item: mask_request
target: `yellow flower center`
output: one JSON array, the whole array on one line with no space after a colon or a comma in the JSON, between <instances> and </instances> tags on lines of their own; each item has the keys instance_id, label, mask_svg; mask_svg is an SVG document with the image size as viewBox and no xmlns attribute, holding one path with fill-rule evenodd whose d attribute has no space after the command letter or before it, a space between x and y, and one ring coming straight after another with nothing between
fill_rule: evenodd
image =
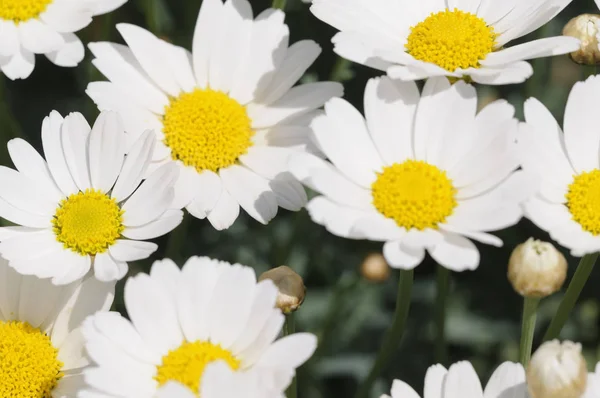
<instances>
[{"instance_id":1,"label":"yellow flower center","mask_svg":"<svg viewBox=\"0 0 600 398\"><path fill-rule=\"evenodd\" d=\"M578 222L584 230L594 235L600 235L600 170L595 170L583 173L575 177L573 182L569 186L566 196L568 208L574 221Z\"/></svg>"},{"instance_id":2,"label":"yellow flower center","mask_svg":"<svg viewBox=\"0 0 600 398\"><path fill-rule=\"evenodd\" d=\"M11 321L9 322L0 322L0 397L29 398L51 398L51 393L63 375L62 371L63 363L58 360L58 351L53 346L49 337L38 329L25 322Z\"/></svg>"},{"instance_id":3,"label":"yellow flower center","mask_svg":"<svg viewBox=\"0 0 600 398\"><path fill-rule=\"evenodd\" d=\"M61 202L52 221L55 238L64 245L65 249L70 249L82 255L93 255L105 252L121 235L124 229L123 222L123 213L115 199L97 190L88 190L71 195Z\"/></svg>"},{"instance_id":4,"label":"yellow flower center","mask_svg":"<svg viewBox=\"0 0 600 398\"><path fill-rule=\"evenodd\" d=\"M162 364L157 367L157 373L154 378L161 386L170 381L176 381L185 385L197 394L199 394L199 387L201 382L201 378L207 365L218 360L222 360L226 362L232 370L237 370L241 362L231 352L209 342L203 341L197 341L195 342L184 342L181 346L176 349L171 351L162 358Z\"/></svg>"},{"instance_id":5,"label":"yellow flower center","mask_svg":"<svg viewBox=\"0 0 600 398\"><path fill-rule=\"evenodd\" d=\"M428 228L437 228L438 223L443 223L452 213L457 204L455 197L456 192L451 180L447 177L445 172L432 165L422 161L408 160L403 163L385 167L372 185L373 204L381 214L396 221L399 226L408 229L415 228L421 230Z\"/></svg>"},{"instance_id":6,"label":"yellow flower center","mask_svg":"<svg viewBox=\"0 0 600 398\"><path fill-rule=\"evenodd\" d=\"M11 20L17 23L36 18L43 12L45 11L48 5L52 3L53 0L0 0L0 19L7 20Z\"/></svg>"},{"instance_id":7,"label":"yellow flower center","mask_svg":"<svg viewBox=\"0 0 600 398\"><path fill-rule=\"evenodd\" d=\"M447 10L432 14L423 21L412 27L406 46L407 52L415 58L422 61L432 63L452 72L459 68L465 69L471 67L476 68L480 66L479 61L485 59L488 54L494 50L495 42L497 36L492 26L488 26L484 20L473 14L456 9L453 11Z\"/></svg>"},{"instance_id":8,"label":"yellow flower center","mask_svg":"<svg viewBox=\"0 0 600 398\"><path fill-rule=\"evenodd\" d=\"M198 172L206 170L218 171L219 169L233 165L241 155L245 154L252 143L252 137L254 133L251 127L251 119L247 116L246 108L224 93L208 89L197 89L190 93L183 93L178 98L173 98L165 108L165 113L163 122L164 142L171 150L172 159L182 161L185 165L195 167Z\"/></svg>"}]
</instances>

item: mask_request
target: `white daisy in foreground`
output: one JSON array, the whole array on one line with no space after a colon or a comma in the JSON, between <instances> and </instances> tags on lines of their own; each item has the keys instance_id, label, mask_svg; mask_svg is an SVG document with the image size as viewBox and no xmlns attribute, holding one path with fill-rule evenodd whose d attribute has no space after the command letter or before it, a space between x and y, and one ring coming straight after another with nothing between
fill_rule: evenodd
<instances>
[{"instance_id":1,"label":"white daisy in foreground","mask_svg":"<svg viewBox=\"0 0 600 398\"><path fill-rule=\"evenodd\" d=\"M295 369L309 358L316 347L316 337L310 334L298 333L276 340L284 324L284 316L275 306L277 291L270 279L257 283L253 268L237 264L233 265L207 258L191 257L181 270L169 259L155 262L149 275L139 274L129 279L125 286L124 299L130 321L113 311L88 318L84 326L86 349L96 366L86 370L85 378L90 388L81 392L80 397L154 397L161 385L168 389L181 390L177 385L167 386L170 381L185 385L191 393L190 397L281 397L295 374Z\"/></svg>"},{"instance_id":2,"label":"white daisy in foreground","mask_svg":"<svg viewBox=\"0 0 600 398\"><path fill-rule=\"evenodd\" d=\"M193 54L157 38L149 32L133 25L116 25L129 47L111 43L91 43L90 48L96 57L93 63L111 82L95 82L88 85L87 92L100 109L119 110L123 115L128 133L150 128L155 130L159 141L153 155L154 164L175 163L181 171L175 190L174 208L186 208L194 216L201 219L206 217L217 230L228 228L237 218L241 207L253 218L264 224L274 218L279 206L296 212L306 203L306 195L301 185L288 174L287 162L292 151L316 150L309 142L309 124L318 109L330 98L342 95L342 85L331 82L311 83L292 88L321 52L319 46L311 41L302 41L288 47L289 33L281 10L268 9L254 19L250 3L246 0L203 0L193 40Z\"/></svg>"},{"instance_id":3,"label":"white daisy in foreground","mask_svg":"<svg viewBox=\"0 0 600 398\"><path fill-rule=\"evenodd\" d=\"M42 127L42 144L46 159L42 158L31 145L21 139L14 139L8 142L9 153L17 171L0 165L0 216L20 226L0 228L0 253L21 274L49 278L56 284L67 284L81 278L93 267L96 278L102 281L121 279L128 271L127 262L146 258L158 248L156 244L142 241L166 234L181 222L183 215L180 210L169 210L174 196L173 186L179 171L172 165L165 165L153 173L140 185L149 165L156 140L153 132L147 131L136 140L126 157L124 153L125 133L117 115L111 112L101 113L92 130L81 114L73 112L64 119L54 110L44 121Z\"/></svg>"},{"instance_id":4,"label":"white daisy in foreground","mask_svg":"<svg viewBox=\"0 0 600 398\"><path fill-rule=\"evenodd\" d=\"M110 12L124 4L128 0L80 0L76 1L68 0L1 0L0 5L0 68L7 77L13 80L27 78L32 72L35 66L35 54L45 54L50 61L59 66L66 67L75 67L83 60L85 51L82 43L74 33L89 25L92 21L92 17Z\"/></svg>"},{"instance_id":5,"label":"white daisy in foreground","mask_svg":"<svg viewBox=\"0 0 600 398\"><path fill-rule=\"evenodd\" d=\"M345 58L387 72L391 77L406 80L415 80L438 76L446 76L454 78L469 78L478 83L499 85L522 82L533 74L533 68L525 60L568 53L579 49L579 40L569 37L555 37L540 39L506 48L507 43L528 34L548 22L572 1L570 0L441 0L404 1L396 0L314 0L310 9L315 16L341 31L333 39L336 53Z\"/></svg>"},{"instance_id":6,"label":"white daisy in foreground","mask_svg":"<svg viewBox=\"0 0 600 398\"><path fill-rule=\"evenodd\" d=\"M447 371L442 365L434 365L429 368L425 378L424 393L423 398L453 398L457 397L466 398L527 398L527 391L525 381L525 371L521 364L506 362L499 366L492 375L484 390L478 376L473 367L469 362L464 361L453 364ZM391 398L420 398L418 393L406 383L400 380L394 380L391 392ZM390 398L384 394L381 398Z\"/></svg>"},{"instance_id":7,"label":"white daisy in foreground","mask_svg":"<svg viewBox=\"0 0 600 398\"><path fill-rule=\"evenodd\" d=\"M22 276L9 267L6 260L0 258L0 347L0 396L6 398L52 398L75 397L84 382L82 371L88 364L88 360L84 353L81 325L86 317L100 311L107 311L112 304L114 293L114 283L105 283L97 281L93 277L64 286L55 286L49 281L30 276Z\"/></svg>"},{"instance_id":8,"label":"white daisy in foreground","mask_svg":"<svg viewBox=\"0 0 600 398\"><path fill-rule=\"evenodd\" d=\"M600 86L600 77L590 77L586 81L575 84L568 98L564 116L564 133L550 112L538 100L531 98L526 101L524 110L526 123L521 124L518 140L524 169L536 175L539 182L536 195L527 202L525 208L526 216L542 229L548 232L552 238L560 244L570 249L573 255L579 256L600 251L600 203L598 199L600 192L600 131L597 127L600 122L600 115L595 105Z\"/></svg>"},{"instance_id":9,"label":"white daisy in foreground","mask_svg":"<svg viewBox=\"0 0 600 398\"><path fill-rule=\"evenodd\" d=\"M421 96L415 82L398 82L384 77L370 80L365 91L365 119L352 105L341 99L333 99L325 105L326 115L319 116L312 124L315 140L332 163L327 162L309 154L295 155L290 164L293 173L305 184L324 195L313 198L307 207L313 220L339 236L355 239L367 239L385 242L384 255L391 266L407 269L414 268L423 260L426 249L439 264L456 271L476 268L479 263L479 251L468 238L501 247L502 240L485 232L502 229L517 223L522 216L520 204L529 194L527 176L522 172L514 172L519 166L514 139L518 123L513 117L514 108L503 100L493 102L476 115L477 97L473 87L461 81L451 86L446 78L428 79Z\"/></svg>"}]
</instances>

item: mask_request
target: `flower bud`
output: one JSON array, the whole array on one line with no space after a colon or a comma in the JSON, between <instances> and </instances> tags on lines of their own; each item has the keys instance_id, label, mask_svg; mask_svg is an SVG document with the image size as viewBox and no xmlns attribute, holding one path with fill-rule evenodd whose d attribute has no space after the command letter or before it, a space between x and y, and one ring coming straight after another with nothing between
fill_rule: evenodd
<instances>
[{"instance_id":1,"label":"flower bud","mask_svg":"<svg viewBox=\"0 0 600 398\"><path fill-rule=\"evenodd\" d=\"M551 243L541 241L530 238L524 243L517 246L514 250L509 260L508 273L508 278L515 290L523 296L530 297L545 297L554 293L560 289L565 282L567 270L567 262L563 254L558 251Z\"/></svg>"},{"instance_id":2,"label":"flower bud","mask_svg":"<svg viewBox=\"0 0 600 398\"><path fill-rule=\"evenodd\" d=\"M581 42L580 49L570 54L571 59L578 64L591 65L596 65L600 64L600 52L597 34L598 34L598 24L600 21L600 15L590 14L582 14L570 20L565 26L563 30L564 35L578 38Z\"/></svg>"},{"instance_id":3,"label":"flower bud","mask_svg":"<svg viewBox=\"0 0 600 398\"><path fill-rule=\"evenodd\" d=\"M580 398L585 393L588 375L586 361L582 354L581 345L568 341L561 343L557 340L545 343L534 353L527 369L527 380L528 390L531 398Z\"/></svg>"},{"instance_id":4,"label":"flower bud","mask_svg":"<svg viewBox=\"0 0 600 398\"><path fill-rule=\"evenodd\" d=\"M388 264L383 255L376 253L372 253L367 255L361 264L360 271L363 278L369 281L377 283L385 282L389 278L390 274L390 268Z\"/></svg>"},{"instance_id":5,"label":"flower bud","mask_svg":"<svg viewBox=\"0 0 600 398\"><path fill-rule=\"evenodd\" d=\"M265 272L259 277L259 281L267 279L272 280L278 289L278 293L276 301L276 307L282 310L282 312L287 314L297 310L304 300L306 291L302 278L294 271L289 267L285 266L281 266Z\"/></svg>"}]
</instances>

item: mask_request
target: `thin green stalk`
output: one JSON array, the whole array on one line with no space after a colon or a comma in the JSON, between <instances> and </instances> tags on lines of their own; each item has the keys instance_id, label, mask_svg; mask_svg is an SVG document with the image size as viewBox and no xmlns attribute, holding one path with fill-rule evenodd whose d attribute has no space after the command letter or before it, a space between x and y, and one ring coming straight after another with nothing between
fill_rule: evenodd
<instances>
[{"instance_id":1,"label":"thin green stalk","mask_svg":"<svg viewBox=\"0 0 600 398\"><path fill-rule=\"evenodd\" d=\"M437 363L445 364L447 360L447 352L445 330L447 307L448 303L450 270L438 264L436 275L437 292L434 311L435 317L435 359Z\"/></svg>"},{"instance_id":2,"label":"thin green stalk","mask_svg":"<svg viewBox=\"0 0 600 398\"><path fill-rule=\"evenodd\" d=\"M184 242L185 242L190 220L191 215L185 215L180 225L173 230L170 234L167 244L166 251L166 258L170 258L177 262L182 256L181 252L183 247Z\"/></svg>"},{"instance_id":3,"label":"thin green stalk","mask_svg":"<svg viewBox=\"0 0 600 398\"><path fill-rule=\"evenodd\" d=\"M539 298L525 297L523 306L522 323L520 346L520 361L523 366L526 367L531 357L532 348L538 307L540 300Z\"/></svg>"},{"instance_id":4,"label":"thin green stalk","mask_svg":"<svg viewBox=\"0 0 600 398\"><path fill-rule=\"evenodd\" d=\"M599 253L584 255L580 261L576 271L558 308L544 336L544 341L552 340L558 337L577 301L594 267L599 254Z\"/></svg>"},{"instance_id":5,"label":"thin green stalk","mask_svg":"<svg viewBox=\"0 0 600 398\"><path fill-rule=\"evenodd\" d=\"M273 0L272 7L273 8L284 10L285 10L286 2L286 0Z\"/></svg>"},{"instance_id":6,"label":"thin green stalk","mask_svg":"<svg viewBox=\"0 0 600 398\"><path fill-rule=\"evenodd\" d=\"M283 331L283 335L286 336L293 334L295 331L295 322L294 315L295 314L291 313L286 315ZM291 384L286 391L286 398L297 398L297 379L298 378L294 377Z\"/></svg>"},{"instance_id":7,"label":"thin green stalk","mask_svg":"<svg viewBox=\"0 0 600 398\"><path fill-rule=\"evenodd\" d=\"M395 352L398 347L404 332L411 302L411 295L414 276L413 270L406 271L402 270L400 274L395 313L393 321L391 326L388 330L384 339L377 357L371 371L361 385L354 398L367 398L374 383L381 373L384 368L387 367Z\"/></svg>"}]
</instances>

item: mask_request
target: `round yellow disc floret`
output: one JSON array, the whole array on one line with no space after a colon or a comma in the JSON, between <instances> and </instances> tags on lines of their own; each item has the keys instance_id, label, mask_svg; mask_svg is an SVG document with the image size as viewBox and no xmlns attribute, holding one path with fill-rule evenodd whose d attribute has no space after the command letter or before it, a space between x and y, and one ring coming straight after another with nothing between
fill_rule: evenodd
<instances>
[{"instance_id":1,"label":"round yellow disc floret","mask_svg":"<svg viewBox=\"0 0 600 398\"><path fill-rule=\"evenodd\" d=\"M416 59L426 62L433 63L451 72L459 68L465 69L470 67L477 68L481 65L478 63L494 50L496 35L492 26L488 26L483 19L473 14L456 9L453 11L447 10L432 14L412 28L406 44L406 51Z\"/></svg>"},{"instance_id":2,"label":"round yellow disc floret","mask_svg":"<svg viewBox=\"0 0 600 398\"><path fill-rule=\"evenodd\" d=\"M7 398L51 398L52 391L63 376L62 370L63 364L58 358L58 351L53 346L49 337L38 329L25 322L10 321L8 322L0 322L0 397Z\"/></svg>"},{"instance_id":3,"label":"round yellow disc floret","mask_svg":"<svg viewBox=\"0 0 600 398\"><path fill-rule=\"evenodd\" d=\"M573 182L569 186L566 196L567 202L567 206L572 216L573 220L580 224L584 230L594 235L600 235L600 170L595 170L583 173L575 177Z\"/></svg>"},{"instance_id":4,"label":"round yellow disc floret","mask_svg":"<svg viewBox=\"0 0 600 398\"><path fill-rule=\"evenodd\" d=\"M206 170L216 171L234 164L241 155L245 154L251 145L254 132L251 127L251 121L246 112L246 108L224 93L208 89L197 89L193 92L181 94L178 98L173 98L166 108L163 122L164 142L171 150L172 159L182 161L185 165L195 167L198 172Z\"/></svg>"},{"instance_id":5,"label":"round yellow disc floret","mask_svg":"<svg viewBox=\"0 0 600 398\"><path fill-rule=\"evenodd\" d=\"M66 249L70 249L82 255L94 255L105 252L121 235L124 229L123 222L123 213L116 200L98 190L87 190L72 195L61 201L52 221L53 229L57 240L63 244Z\"/></svg>"},{"instance_id":6,"label":"round yellow disc floret","mask_svg":"<svg viewBox=\"0 0 600 398\"><path fill-rule=\"evenodd\" d=\"M11 20L17 23L36 18L38 18L41 13L45 11L48 5L52 3L53 0L0 0L0 19L7 20Z\"/></svg>"},{"instance_id":7,"label":"round yellow disc floret","mask_svg":"<svg viewBox=\"0 0 600 398\"><path fill-rule=\"evenodd\" d=\"M452 213L457 204L455 197L456 190L445 172L432 165L422 161L408 160L403 163L385 167L372 185L373 204L381 214L396 221L399 226L408 229L414 228L421 230L428 228L437 228L438 223L443 223Z\"/></svg>"},{"instance_id":8,"label":"round yellow disc floret","mask_svg":"<svg viewBox=\"0 0 600 398\"><path fill-rule=\"evenodd\" d=\"M201 378L207 365L212 362L219 360L225 361L232 370L237 370L241 362L230 351L226 350L219 346L205 341L198 341L194 342L184 342L181 346L176 349L171 351L162 358L162 364L157 367L157 373L154 378L161 386L170 381L176 381L185 385L197 394L199 394L199 387L201 382Z\"/></svg>"}]
</instances>

